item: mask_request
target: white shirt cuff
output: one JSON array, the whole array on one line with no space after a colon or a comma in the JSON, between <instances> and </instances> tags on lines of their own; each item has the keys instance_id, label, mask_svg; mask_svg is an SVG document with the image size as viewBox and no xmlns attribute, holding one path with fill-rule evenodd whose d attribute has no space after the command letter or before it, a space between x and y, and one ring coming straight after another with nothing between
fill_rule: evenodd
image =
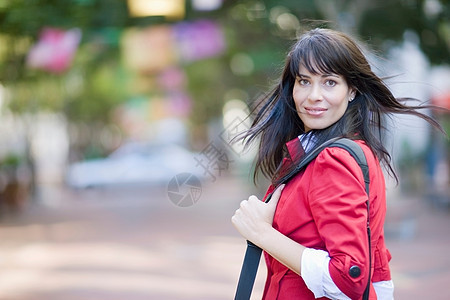
<instances>
[{"instance_id":1,"label":"white shirt cuff","mask_svg":"<svg viewBox=\"0 0 450 300\"><path fill-rule=\"evenodd\" d=\"M329 266L330 258L328 252L321 250L309 248L306 248L303 252L301 260L301 276L307 286L313 293L316 298L325 297L338 300L352 300L341 292L332 280L329 271Z\"/></svg>"},{"instance_id":2,"label":"white shirt cuff","mask_svg":"<svg viewBox=\"0 0 450 300\"><path fill-rule=\"evenodd\" d=\"M377 299L384 300L393 300L394 298L393 293L394 295L394 285L392 280L388 281L386 281L374 282L373 284L377 297Z\"/></svg>"}]
</instances>

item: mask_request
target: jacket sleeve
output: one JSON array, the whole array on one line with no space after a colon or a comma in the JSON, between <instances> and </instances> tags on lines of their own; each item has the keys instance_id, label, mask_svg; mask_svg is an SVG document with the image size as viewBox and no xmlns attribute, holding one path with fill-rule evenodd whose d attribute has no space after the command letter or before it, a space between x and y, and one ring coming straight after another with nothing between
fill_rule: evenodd
<instances>
[{"instance_id":1,"label":"jacket sleeve","mask_svg":"<svg viewBox=\"0 0 450 300\"><path fill-rule=\"evenodd\" d=\"M367 229L367 208L366 203L368 196L365 191L363 175L359 166L352 156L345 150L340 148L328 148L321 152L312 165L311 181L308 191L309 202L311 211L321 237L330 256L329 272L333 281L342 292L352 299L359 299L365 291L369 276L369 255Z\"/></svg>"}]
</instances>

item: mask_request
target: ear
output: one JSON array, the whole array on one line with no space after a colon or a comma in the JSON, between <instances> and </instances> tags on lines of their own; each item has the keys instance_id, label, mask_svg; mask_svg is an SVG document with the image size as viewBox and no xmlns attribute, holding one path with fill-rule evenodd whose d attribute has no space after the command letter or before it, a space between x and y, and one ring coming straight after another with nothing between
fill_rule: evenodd
<instances>
[{"instance_id":1,"label":"ear","mask_svg":"<svg viewBox=\"0 0 450 300\"><path fill-rule=\"evenodd\" d=\"M355 98L357 90L356 92L356 90L352 88L350 91L349 100L349 102L353 101L354 97Z\"/></svg>"}]
</instances>

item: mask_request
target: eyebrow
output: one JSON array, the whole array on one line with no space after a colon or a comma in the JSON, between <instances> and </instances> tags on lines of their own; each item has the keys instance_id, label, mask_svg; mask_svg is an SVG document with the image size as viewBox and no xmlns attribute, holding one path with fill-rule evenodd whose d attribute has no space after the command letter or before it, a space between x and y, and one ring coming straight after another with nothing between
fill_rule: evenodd
<instances>
[{"instance_id":1,"label":"eyebrow","mask_svg":"<svg viewBox=\"0 0 450 300\"><path fill-rule=\"evenodd\" d=\"M333 77L340 78L340 76L336 74L324 74L320 76L323 77ZM303 74L299 74L299 77L310 78L310 76Z\"/></svg>"}]
</instances>

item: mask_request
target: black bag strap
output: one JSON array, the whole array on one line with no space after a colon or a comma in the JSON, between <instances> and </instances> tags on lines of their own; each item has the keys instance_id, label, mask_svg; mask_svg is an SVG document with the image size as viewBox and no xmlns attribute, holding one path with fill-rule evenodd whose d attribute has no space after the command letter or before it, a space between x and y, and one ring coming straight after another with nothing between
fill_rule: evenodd
<instances>
[{"instance_id":1,"label":"black bag strap","mask_svg":"<svg viewBox=\"0 0 450 300\"><path fill-rule=\"evenodd\" d=\"M365 290L363 296L363 300L368 300L369 298L370 287L371 279L371 268L372 264L371 245L370 215L370 202L369 204L370 192L369 186L370 184L369 169L366 158L363 151L359 145L353 141L348 139L341 139L331 144L344 149L350 153L357 162L361 169L363 174L365 185L365 190L368 198L366 202L367 214L367 224L366 222L368 240L369 260L369 271L368 282Z\"/></svg>"},{"instance_id":2,"label":"black bag strap","mask_svg":"<svg viewBox=\"0 0 450 300\"><path fill-rule=\"evenodd\" d=\"M252 292L254 283L256 276L262 251L263 250L251 242L247 240L247 247L244 259L242 266L237 288L235 295L235 300L249 300Z\"/></svg>"},{"instance_id":3,"label":"black bag strap","mask_svg":"<svg viewBox=\"0 0 450 300\"><path fill-rule=\"evenodd\" d=\"M369 198L369 185L370 181L369 176L369 168L363 151L357 143L349 139L343 138L338 138L326 142L316 149L308 154L293 171L288 174L282 179L280 184L285 183L299 172L310 162L317 157L320 152L327 147L338 147L344 149L349 152L359 165L363 173L366 192ZM237 288L234 300L249 300L251 295L259 264L262 249L251 242L247 240L247 248L242 266ZM366 203L368 212L367 223L367 227L369 251L369 279L363 296L363 300L369 300L370 281L371 281L370 275L372 262L371 255L371 236L369 224L369 200ZM272 194L271 194L266 197L266 202L270 201Z\"/></svg>"}]
</instances>

